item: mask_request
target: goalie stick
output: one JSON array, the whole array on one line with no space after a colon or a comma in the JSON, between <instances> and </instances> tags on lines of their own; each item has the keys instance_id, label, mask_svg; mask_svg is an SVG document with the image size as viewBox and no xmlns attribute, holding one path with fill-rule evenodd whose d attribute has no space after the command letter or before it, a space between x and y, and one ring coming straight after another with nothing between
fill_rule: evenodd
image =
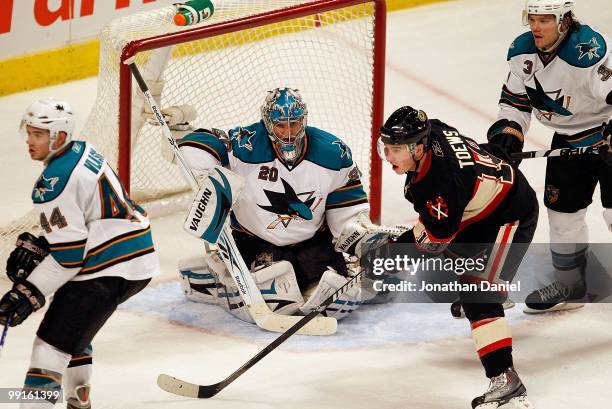
<instances>
[{"instance_id":1,"label":"goalie stick","mask_svg":"<svg viewBox=\"0 0 612 409\"><path fill-rule=\"evenodd\" d=\"M209 385L200 385L192 383L164 374L158 376L157 383L160 388L170 393L186 397L203 399L210 398L216 395L240 376L275 349L304 326L314 319L322 312L343 293L353 286L359 283L362 275L362 271L360 271L335 292L328 297L322 304L302 318L285 332L250 359L244 364L230 375L221 381L217 383Z\"/></svg>"},{"instance_id":2,"label":"goalie stick","mask_svg":"<svg viewBox=\"0 0 612 409\"><path fill-rule=\"evenodd\" d=\"M220 254L234 281L241 294L247 309L257 326L263 329L274 332L283 332L301 322L302 317L282 315L272 312L263 298L238 250L234 240L226 225L222 231L217 244L220 250ZM198 184L182 154L148 87L135 63L135 56L124 61L129 67L162 130L163 134L173 149L179 167L183 176L194 192L198 192L199 188ZM327 335L334 334L337 329L337 320L332 317L317 317L313 317L298 328L300 334L311 335Z\"/></svg>"},{"instance_id":3,"label":"goalie stick","mask_svg":"<svg viewBox=\"0 0 612 409\"><path fill-rule=\"evenodd\" d=\"M565 148L546 150L534 151L520 152L511 154L511 159L524 159L548 157L567 156L571 156L587 154L606 154L604 153L610 149L609 145L605 144L598 146L594 146L574 148Z\"/></svg>"}]
</instances>

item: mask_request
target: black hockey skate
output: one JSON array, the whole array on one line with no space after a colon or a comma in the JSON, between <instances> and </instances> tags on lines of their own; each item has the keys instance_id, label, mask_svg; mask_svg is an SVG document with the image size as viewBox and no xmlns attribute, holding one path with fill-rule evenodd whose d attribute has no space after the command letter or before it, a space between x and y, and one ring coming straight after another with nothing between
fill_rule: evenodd
<instances>
[{"instance_id":1,"label":"black hockey skate","mask_svg":"<svg viewBox=\"0 0 612 409\"><path fill-rule=\"evenodd\" d=\"M584 280L580 280L573 285L569 285L556 281L549 285L540 289L534 291L528 295L525 301L526 305L524 312L529 314L533 314L556 311L570 310L580 308L584 306L583 301L586 294L586 284Z\"/></svg>"},{"instance_id":2,"label":"black hockey skate","mask_svg":"<svg viewBox=\"0 0 612 409\"><path fill-rule=\"evenodd\" d=\"M67 399L67 409L91 409L91 402L89 398L90 390L90 385L86 384L87 385L81 385L76 387L74 392L75 396L69 396Z\"/></svg>"},{"instance_id":3,"label":"black hockey skate","mask_svg":"<svg viewBox=\"0 0 612 409\"><path fill-rule=\"evenodd\" d=\"M471 404L473 409L534 409L534 407L529 401L526 395L526 389L515 370L511 367L499 375L490 379L489 389L482 395L474 399Z\"/></svg>"}]
</instances>

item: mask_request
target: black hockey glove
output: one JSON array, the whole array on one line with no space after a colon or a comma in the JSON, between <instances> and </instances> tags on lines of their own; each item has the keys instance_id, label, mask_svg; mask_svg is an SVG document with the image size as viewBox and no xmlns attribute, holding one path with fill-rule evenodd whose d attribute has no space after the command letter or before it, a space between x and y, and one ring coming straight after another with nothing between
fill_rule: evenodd
<instances>
[{"instance_id":1,"label":"black hockey glove","mask_svg":"<svg viewBox=\"0 0 612 409\"><path fill-rule=\"evenodd\" d=\"M12 289L5 294L0 300L0 324L4 325L9 317L11 327L21 324L31 313L40 309L45 305L45 298L38 288L29 282L25 280L14 285Z\"/></svg>"},{"instance_id":2,"label":"black hockey glove","mask_svg":"<svg viewBox=\"0 0 612 409\"><path fill-rule=\"evenodd\" d=\"M487 138L490 144L497 145L506 153L508 158L510 158L512 154L522 152L524 144L524 138L521 126L517 123L506 119L502 119L494 123L489 129L487 133ZM521 161L519 158L513 161L518 168Z\"/></svg>"},{"instance_id":3,"label":"black hockey glove","mask_svg":"<svg viewBox=\"0 0 612 409\"><path fill-rule=\"evenodd\" d=\"M46 256L49 252L49 244L46 239L42 236L38 238L27 232L19 234L16 244L16 248L11 253L7 261L6 270L7 275L11 281L18 282L27 278L33 270Z\"/></svg>"}]
</instances>

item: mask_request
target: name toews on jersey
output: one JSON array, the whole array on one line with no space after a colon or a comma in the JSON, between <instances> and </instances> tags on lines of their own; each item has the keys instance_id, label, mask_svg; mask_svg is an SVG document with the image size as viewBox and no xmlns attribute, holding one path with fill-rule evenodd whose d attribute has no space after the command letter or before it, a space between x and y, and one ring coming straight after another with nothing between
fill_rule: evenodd
<instances>
[{"instance_id":1,"label":"name toews on jersey","mask_svg":"<svg viewBox=\"0 0 612 409\"><path fill-rule=\"evenodd\" d=\"M116 175L104 158L91 144L81 141L73 141L51 159L33 188L32 197L45 236L50 244L50 255L57 264L43 262L32 274L33 280L37 281L37 275L46 273L38 270L47 268L68 269L73 272L72 280L81 281L103 276L117 276L132 280L140 280L152 277L160 272L158 258L153 245L149 220L143 210L131 200L122 187Z\"/></svg>"},{"instance_id":2,"label":"name toews on jersey","mask_svg":"<svg viewBox=\"0 0 612 409\"><path fill-rule=\"evenodd\" d=\"M514 185L515 181L515 170L506 162L484 151L475 141L459 134L457 130L433 119L430 140L430 148L422 160L423 164L415 177L409 176L406 185L406 196L413 204L420 217L414 228L416 242L426 251L437 253L443 250L445 244L450 243L459 232L474 223L492 216L503 204L504 200ZM446 182L439 183L440 179Z\"/></svg>"}]
</instances>

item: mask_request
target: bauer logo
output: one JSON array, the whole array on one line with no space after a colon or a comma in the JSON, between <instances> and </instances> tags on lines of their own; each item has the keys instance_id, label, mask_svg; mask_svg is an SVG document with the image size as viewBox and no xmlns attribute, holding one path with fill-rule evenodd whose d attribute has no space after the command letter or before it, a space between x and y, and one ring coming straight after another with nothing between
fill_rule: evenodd
<instances>
[{"instance_id":1,"label":"bauer logo","mask_svg":"<svg viewBox=\"0 0 612 409\"><path fill-rule=\"evenodd\" d=\"M207 188L202 194L199 201L196 209L190 223L190 229L197 232L199 224L201 221L211 196L212 192Z\"/></svg>"}]
</instances>

